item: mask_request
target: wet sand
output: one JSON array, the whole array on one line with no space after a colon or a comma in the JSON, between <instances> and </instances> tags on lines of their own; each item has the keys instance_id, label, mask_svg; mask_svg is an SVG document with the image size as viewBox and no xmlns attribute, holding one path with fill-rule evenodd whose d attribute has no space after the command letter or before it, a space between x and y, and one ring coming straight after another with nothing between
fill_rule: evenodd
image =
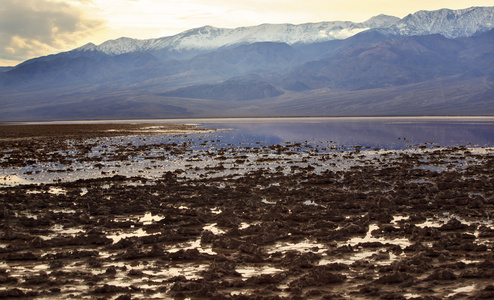
<instances>
[{"instance_id":1,"label":"wet sand","mask_svg":"<svg viewBox=\"0 0 494 300\"><path fill-rule=\"evenodd\" d=\"M406 151L389 151L381 149L342 149L337 144L327 148L295 143L267 146L220 147L217 141L177 143L167 142L122 144L121 136L135 135L137 139L151 139L151 134L202 132L192 126L167 128L149 124L0 126L1 166L4 170L24 170L22 174L5 176L0 194L0 298L33 297L41 299L152 299L252 299L484 299L494 297L494 224L494 148L443 148L420 145ZM172 159L184 161L179 167L169 170L166 163ZM51 180L36 184L28 181L42 175Z\"/></svg>"}]
</instances>

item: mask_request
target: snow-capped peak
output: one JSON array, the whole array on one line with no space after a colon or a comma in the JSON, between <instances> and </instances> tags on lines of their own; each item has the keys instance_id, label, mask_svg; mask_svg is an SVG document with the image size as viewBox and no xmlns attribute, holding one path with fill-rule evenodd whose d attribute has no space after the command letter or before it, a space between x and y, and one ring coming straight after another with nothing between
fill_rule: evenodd
<instances>
[{"instance_id":1,"label":"snow-capped peak","mask_svg":"<svg viewBox=\"0 0 494 300\"><path fill-rule=\"evenodd\" d=\"M88 51L97 50L110 55L117 55L130 52L143 51L149 51L165 49L174 50L189 50L196 49L207 50L236 44L262 42L283 42L288 44L321 42L338 39L344 39L371 28L361 23L347 22L336 21L338 22L332 22L310 23L298 25L286 24L264 24L248 27L241 27L232 29L207 26L188 30L173 36L165 37L156 39L142 40L127 38L121 38L114 40L107 41L95 47L88 45L75 49L79 51Z\"/></svg>"},{"instance_id":2,"label":"snow-capped peak","mask_svg":"<svg viewBox=\"0 0 494 300\"><path fill-rule=\"evenodd\" d=\"M397 17L381 14L377 16L375 16L364 22L362 23L366 26L370 28L387 28L392 26L398 23L401 19Z\"/></svg>"},{"instance_id":3,"label":"snow-capped peak","mask_svg":"<svg viewBox=\"0 0 494 300\"><path fill-rule=\"evenodd\" d=\"M398 34L407 36L433 34L440 34L448 38L469 37L479 32L483 32L494 28L494 7L473 7L468 9L457 10L443 9L435 11L419 11L404 18L393 27L391 29Z\"/></svg>"},{"instance_id":4,"label":"snow-capped peak","mask_svg":"<svg viewBox=\"0 0 494 300\"><path fill-rule=\"evenodd\" d=\"M78 48L74 49L74 51L93 51L97 50L97 46L95 44L91 43L88 43Z\"/></svg>"},{"instance_id":5,"label":"snow-capped peak","mask_svg":"<svg viewBox=\"0 0 494 300\"><path fill-rule=\"evenodd\" d=\"M143 51L172 50L208 50L236 44L262 42L283 42L289 44L323 42L338 39L345 39L368 29L380 29L395 35L409 36L416 35L440 34L448 38L465 37L494 28L494 7L473 7L468 9L456 10L443 9L435 11L419 11L402 19L386 15L379 15L361 23L342 21L311 23L297 25L287 24L268 24L230 29L207 26L188 30L173 36L165 37L156 39L140 40L128 38L121 38L104 42L100 45L88 44L74 50L81 51L92 51L96 50L111 55L117 55L125 53Z\"/></svg>"}]
</instances>

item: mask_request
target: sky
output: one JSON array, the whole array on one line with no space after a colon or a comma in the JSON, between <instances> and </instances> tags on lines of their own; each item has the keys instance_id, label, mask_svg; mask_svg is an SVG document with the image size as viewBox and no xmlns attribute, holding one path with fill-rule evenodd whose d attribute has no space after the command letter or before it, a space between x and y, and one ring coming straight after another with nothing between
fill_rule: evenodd
<instances>
[{"instance_id":1,"label":"sky","mask_svg":"<svg viewBox=\"0 0 494 300\"><path fill-rule=\"evenodd\" d=\"M258 25L264 23L286 23L297 24L326 21L347 21L362 22L376 15L383 14L402 17L420 10L435 10L443 8L460 9L476 6L494 6L494 0L337 0L113 0L0 0L0 66L13 66L28 59L73 49L90 42L97 44L124 36L139 39L157 38L176 34L189 29L208 25L227 28Z\"/></svg>"}]
</instances>

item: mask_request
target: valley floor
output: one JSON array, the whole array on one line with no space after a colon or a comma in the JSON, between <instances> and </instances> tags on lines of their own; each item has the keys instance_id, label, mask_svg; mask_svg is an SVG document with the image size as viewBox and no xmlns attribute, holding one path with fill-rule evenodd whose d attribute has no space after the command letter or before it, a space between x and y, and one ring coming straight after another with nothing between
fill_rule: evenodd
<instances>
[{"instance_id":1,"label":"valley floor","mask_svg":"<svg viewBox=\"0 0 494 300\"><path fill-rule=\"evenodd\" d=\"M36 297L40 299L95 298L128 299L176 298L255 299L471 299L494 297L494 223L494 148L418 146L403 150L321 147L295 143L221 147L218 140L198 139L178 143L167 140L166 135L208 132L190 125L107 124L103 125L4 126L0 128L0 162L2 173L0 196L0 297ZM161 142L145 142L159 136Z\"/></svg>"}]
</instances>

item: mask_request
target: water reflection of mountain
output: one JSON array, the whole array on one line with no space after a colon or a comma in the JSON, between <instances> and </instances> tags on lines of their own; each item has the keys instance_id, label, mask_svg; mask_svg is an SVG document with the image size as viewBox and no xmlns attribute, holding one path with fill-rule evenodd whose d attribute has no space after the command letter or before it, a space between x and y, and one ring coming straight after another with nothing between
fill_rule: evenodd
<instances>
[{"instance_id":1,"label":"water reflection of mountain","mask_svg":"<svg viewBox=\"0 0 494 300\"><path fill-rule=\"evenodd\" d=\"M432 143L439 146L458 146L465 145L494 146L494 118L355 118L325 118L323 119L248 119L223 121L220 123L208 122L207 126L214 126L218 128L233 128L227 136L231 143L254 143L258 141L265 145L287 142L322 141L333 142L337 145L351 146L356 145L372 147L382 147L394 149L399 149L418 144Z\"/></svg>"}]
</instances>

